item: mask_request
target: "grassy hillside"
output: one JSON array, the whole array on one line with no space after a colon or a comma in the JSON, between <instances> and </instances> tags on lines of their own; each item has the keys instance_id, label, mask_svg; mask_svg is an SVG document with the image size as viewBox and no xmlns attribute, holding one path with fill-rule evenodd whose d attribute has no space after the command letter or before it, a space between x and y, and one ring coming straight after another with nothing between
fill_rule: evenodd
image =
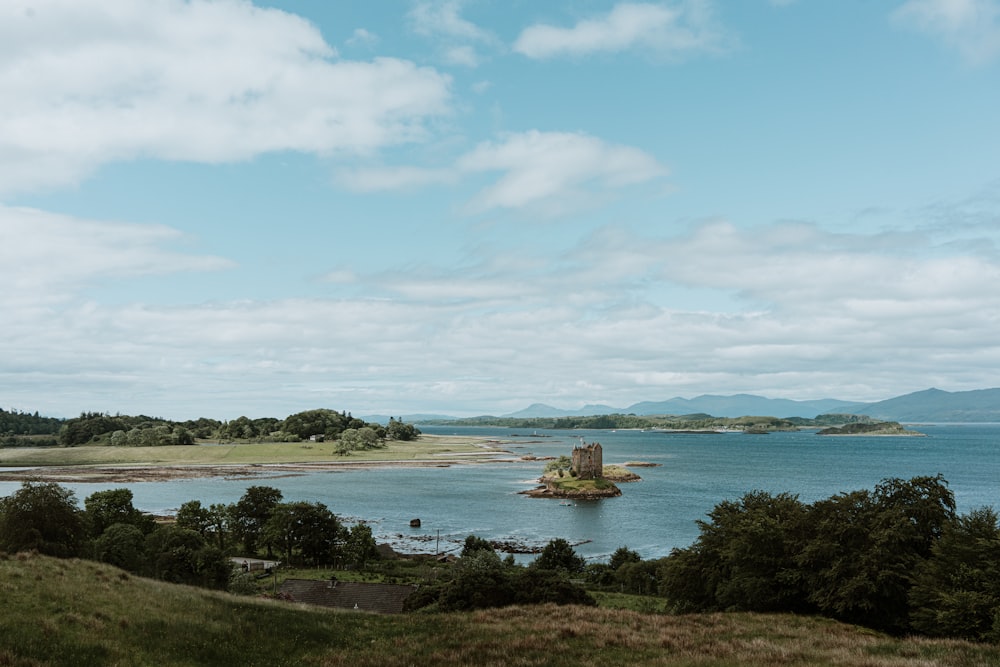
<instances>
[{"instance_id":1,"label":"grassy hillside","mask_svg":"<svg viewBox=\"0 0 1000 667\"><path fill-rule=\"evenodd\" d=\"M302 665L368 667L415 665L551 665L556 666L669 665L856 665L898 667L925 665L1000 665L1000 648L953 641L901 640L827 620L806 617L721 614L676 617L619 610L572 607L519 607L463 614L418 614L400 617L384 617L304 608L293 604L232 596L142 579L98 563L19 554L0 557L0 665Z\"/></svg>"}]
</instances>

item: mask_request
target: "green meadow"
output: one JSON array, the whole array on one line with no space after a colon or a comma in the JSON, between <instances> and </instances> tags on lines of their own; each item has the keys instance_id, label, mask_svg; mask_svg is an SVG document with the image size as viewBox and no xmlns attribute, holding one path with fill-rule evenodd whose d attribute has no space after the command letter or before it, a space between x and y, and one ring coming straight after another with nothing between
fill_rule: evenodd
<instances>
[{"instance_id":1,"label":"green meadow","mask_svg":"<svg viewBox=\"0 0 1000 667\"><path fill-rule=\"evenodd\" d=\"M618 608L541 605L461 613L417 613L399 616L380 616L307 607L293 603L221 593L140 578L110 566L85 560L62 560L24 553L0 556L0 591L4 606L0 618L0 664L19 667L99 665L187 665L400 667L414 665L605 667L617 665L716 666L825 665L879 667L1000 665L1000 647L958 641L896 638L822 618L787 615L713 614L676 616ZM612 606L624 606L625 599L615 599Z\"/></svg>"}]
</instances>

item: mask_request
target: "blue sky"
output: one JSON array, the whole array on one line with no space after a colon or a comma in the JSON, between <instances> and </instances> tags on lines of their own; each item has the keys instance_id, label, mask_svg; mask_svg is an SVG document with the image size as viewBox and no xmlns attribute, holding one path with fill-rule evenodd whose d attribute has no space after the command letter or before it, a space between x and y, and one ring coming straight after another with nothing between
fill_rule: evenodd
<instances>
[{"instance_id":1,"label":"blue sky","mask_svg":"<svg viewBox=\"0 0 1000 667\"><path fill-rule=\"evenodd\" d=\"M321 406L363 414L501 414L540 401L564 408L743 392L797 399L877 400L933 386L952 391L998 386L1000 355L1000 0L552 2L431 0L327 3L172 0L2 0L0 21L0 406L64 417L91 410L175 417L278 416Z\"/></svg>"}]
</instances>

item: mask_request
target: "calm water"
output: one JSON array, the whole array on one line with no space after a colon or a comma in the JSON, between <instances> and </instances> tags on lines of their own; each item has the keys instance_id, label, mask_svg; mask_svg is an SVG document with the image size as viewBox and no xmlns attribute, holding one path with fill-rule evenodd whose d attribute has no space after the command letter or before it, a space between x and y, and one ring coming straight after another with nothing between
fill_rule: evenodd
<instances>
[{"instance_id":1,"label":"calm water","mask_svg":"<svg viewBox=\"0 0 1000 667\"><path fill-rule=\"evenodd\" d=\"M735 499L750 490L788 491L809 502L845 491L872 487L883 478L943 474L955 494L960 512L986 505L1000 508L1000 424L920 426L925 438L820 437L811 432L760 434L674 434L628 431L539 431L545 438L532 437L532 431L491 428L425 427L424 432L510 438L515 455L556 456L567 453L582 438L603 444L605 464L639 460L663 464L655 468L636 468L644 481L621 485L623 497L563 506L557 500L529 498L517 492L533 487L545 462L463 465L444 468L395 468L312 473L293 477L263 477L253 480L204 479L126 484L67 484L81 501L96 490L125 487L132 489L138 509L170 514L186 501L198 498L203 504L236 502L250 484L263 484L281 489L286 500L322 501L346 521L367 520L378 538L394 543L401 550L432 551L440 533L442 550L456 547L469 534L541 545L558 536L579 544L577 551L588 558L605 559L618 547L626 544L647 559L667 555L671 548L687 546L697 537L697 521L722 499ZM19 483L2 482L0 496L14 492ZM410 518L421 518L422 528L410 529Z\"/></svg>"}]
</instances>

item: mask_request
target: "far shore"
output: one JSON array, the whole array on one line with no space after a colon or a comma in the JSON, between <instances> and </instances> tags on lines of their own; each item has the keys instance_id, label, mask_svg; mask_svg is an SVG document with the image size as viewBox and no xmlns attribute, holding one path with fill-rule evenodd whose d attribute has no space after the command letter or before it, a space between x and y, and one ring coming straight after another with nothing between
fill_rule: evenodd
<instances>
[{"instance_id":1,"label":"far shore","mask_svg":"<svg viewBox=\"0 0 1000 667\"><path fill-rule=\"evenodd\" d=\"M14 448L0 449L0 481L37 481L83 483L123 483L216 477L231 479L265 479L300 475L320 471L338 471L385 467L439 467L517 460L514 455L503 448L507 443L493 439L424 434L412 442L391 442L383 449L354 452L346 456L334 454L330 443L286 443L210 444L158 447L85 447Z\"/></svg>"}]
</instances>

